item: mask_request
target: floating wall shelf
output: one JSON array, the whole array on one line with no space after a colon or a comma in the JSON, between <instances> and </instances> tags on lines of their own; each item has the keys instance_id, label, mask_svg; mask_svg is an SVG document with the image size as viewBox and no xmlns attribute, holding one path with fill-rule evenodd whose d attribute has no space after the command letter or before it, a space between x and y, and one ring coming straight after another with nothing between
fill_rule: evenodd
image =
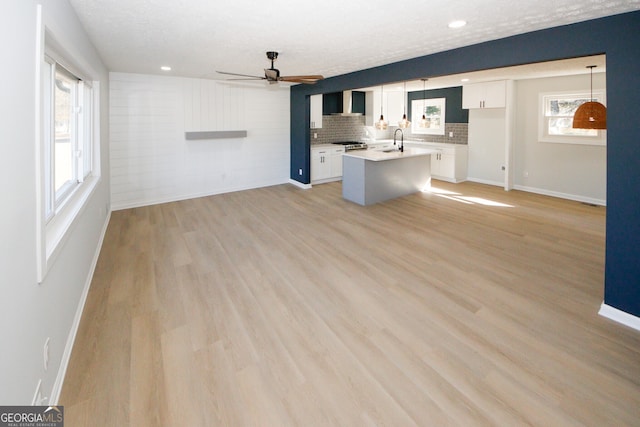
<instances>
[{"instance_id":1,"label":"floating wall shelf","mask_svg":"<svg viewBox=\"0 0 640 427\"><path fill-rule=\"evenodd\" d=\"M185 132L185 136L186 140L218 139L239 138L243 138L247 137L247 130L236 130L234 131L201 131Z\"/></svg>"}]
</instances>

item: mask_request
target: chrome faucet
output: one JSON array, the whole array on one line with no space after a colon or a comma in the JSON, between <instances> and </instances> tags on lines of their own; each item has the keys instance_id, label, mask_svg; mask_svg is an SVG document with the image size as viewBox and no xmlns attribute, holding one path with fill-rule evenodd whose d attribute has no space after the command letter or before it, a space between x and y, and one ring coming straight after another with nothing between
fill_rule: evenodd
<instances>
[{"instance_id":1,"label":"chrome faucet","mask_svg":"<svg viewBox=\"0 0 640 427\"><path fill-rule=\"evenodd\" d=\"M396 142L396 136L398 131L400 131L401 137L399 148L398 148L400 152L402 152L404 151L403 140L403 132L401 128L397 128L394 133L394 146L397 145Z\"/></svg>"}]
</instances>

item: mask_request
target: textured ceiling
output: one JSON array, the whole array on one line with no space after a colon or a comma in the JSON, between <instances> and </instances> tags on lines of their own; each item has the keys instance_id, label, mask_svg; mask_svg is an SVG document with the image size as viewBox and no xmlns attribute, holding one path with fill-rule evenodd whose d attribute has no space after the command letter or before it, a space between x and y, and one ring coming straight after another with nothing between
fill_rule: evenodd
<instances>
[{"instance_id":1,"label":"textured ceiling","mask_svg":"<svg viewBox=\"0 0 640 427\"><path fill-rule=\"evenodd\" d=\"M106 65L112 71L152 74L167 74L191 77L222 78L215 70L261 75L269 65L264 53L269 49L281 52L276 65L283 75L320 74L328 77L521 33L640 9L640 0L586 0L579 2L552 0L442 0L419 1L397 0L393 2L376 0L325 0L321 2L273 0L222 1L218 0L69 0L79 17ZM449 29L446 24L455 19L465 20L469 24L459 29ZM167 73L160 71L161 65L169 65L173 70Z\"/></svg>"}]
</instances>

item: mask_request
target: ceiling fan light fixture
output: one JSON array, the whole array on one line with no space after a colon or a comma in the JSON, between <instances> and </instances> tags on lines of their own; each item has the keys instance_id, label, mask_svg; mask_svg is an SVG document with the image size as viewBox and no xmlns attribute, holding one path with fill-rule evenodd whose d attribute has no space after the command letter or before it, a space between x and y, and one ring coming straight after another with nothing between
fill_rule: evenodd
<instances>
[{"instance_id":1,"label":"ceiling fan light fixture","mask_svg":"<svg viewBox=\"0 0 640 427\"><path fill-rule=\"evenodd\" d=\"M271 84L282 82L308 84L314 84L325 78L321 75L307 75L285 76L281 76L279 70L274 68L274 62L278 57L278 52L274 51L268 51L266 54L268 60L271 61L271 67L264 69L264 76L259 76L236 73L221 71L217 71L217 73L227 75L233 76L237 77L226 80L264 80Z\"/></svg>"},{"instance_id":2,"label":"ceiling fan light fixture","mask_svg":"<svg viewBox=\"0 0 640 427\"><path fill-rule=\"evenodd\" d=\"M580 105L574 114L572 126L573 128L584 129L606 129L606 107L600 103L593 100L593 70L596 66L592 65L587 67L591 72L591 90L590 101Z\"/></svg>"}]
</instances>

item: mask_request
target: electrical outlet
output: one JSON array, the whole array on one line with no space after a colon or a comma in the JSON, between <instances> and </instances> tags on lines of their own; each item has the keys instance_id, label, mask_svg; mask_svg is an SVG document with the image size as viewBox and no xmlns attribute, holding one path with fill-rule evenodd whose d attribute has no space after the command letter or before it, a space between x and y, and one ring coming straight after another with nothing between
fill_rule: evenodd
<instances>
[{"instance_id":1,"label":"electrical outlet","mask_svg":"<svg viewBox=\"0 0 640 427\"><path fill-rule=\"evenodd\" d=\"M301 167L299 170L299 175L302 176L303 175L303 171Z\"/></svg>"},{"instance_id":2,"label":"electrical outlet","mask_svg":"<svg viewBox=\"0 0 640 427\"><path fill-rule=\"evenodd\" d=\"M449 137L452 138L453 138L453 133L451 130L449 133Z\"/></svg>"},{"instance_id":3,"label":"electrical outlet","mask_svg":"<svg viewBox=\"0 0 640 427\"><path fill-rule=\"evenodd\" d=\"M317 134L315 131L313 134L314 139L317 139Z\"/></svg>"},{"instance_id":4,"label":"electrical outlet","mask_svg":"<svg viewBox=\"0 0 640 427\"><path fill-rule=\"evenodd\" d=\"M48 370L49 358L50 358L49 351L50 339L48 336L44 343L43 356L43 360L44 370L46 371Z\"/></svg>"},{"instance_id":5,"label":"electrical outlet","mask_svg":"<svg viewBox=\"0 0 640 427\"><path fill-rule=\"evenodd\" d=\"M528 178L529 174L527 171L524 171L523 173L523 177L526 178Z\"/></svg>"}]
</instances>

